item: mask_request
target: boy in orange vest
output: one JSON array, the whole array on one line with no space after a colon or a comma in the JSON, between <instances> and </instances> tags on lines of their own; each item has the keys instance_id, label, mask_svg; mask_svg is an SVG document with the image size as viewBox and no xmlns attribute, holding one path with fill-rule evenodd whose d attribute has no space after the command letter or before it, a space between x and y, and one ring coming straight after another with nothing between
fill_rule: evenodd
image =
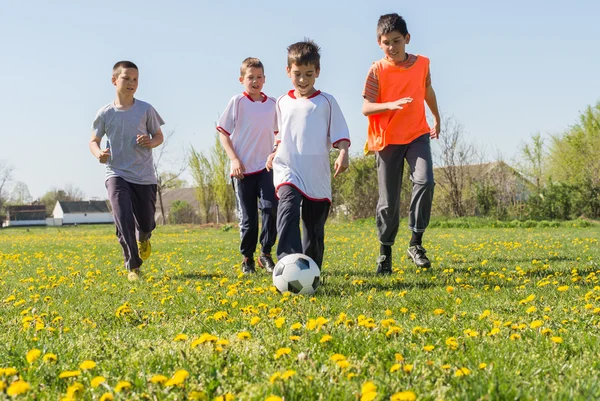
<instances>
[{"instance_id":1,"label":"boy in orange vest","mask_svg":"<svg viewBox=\"0 0 600 401\"><path fill-rule=\"evenodd\" d=\"M429 221L434 189L433 169L430 143L430 139L438 137L440 129L440 118L435 93L431 85L429 58L406 53L405 46L411 41L405 20L397 13L380 16L377 26L377 41L384 53L384 58L372 64L363 91L363 114L369 118L367 149L376 153L379 190L379 199L376 212L376 220L380 245L380 255L377 260L377 275L392 274L392 248L399 228L399 216L400 192L405 158L410 168L413 187L409 213L409 225L412 235L407 253L417 266L425 268L430 267L430 262L422 245L422 238ZM434 127L430 128L426 120L425 102L434 116Z\"/></svg>"}]
</instances>

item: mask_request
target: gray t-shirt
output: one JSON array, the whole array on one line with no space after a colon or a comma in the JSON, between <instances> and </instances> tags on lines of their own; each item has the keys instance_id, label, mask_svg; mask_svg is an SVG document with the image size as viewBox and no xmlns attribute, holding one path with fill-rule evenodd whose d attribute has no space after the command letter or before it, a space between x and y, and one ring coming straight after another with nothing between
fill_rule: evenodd
<instances>
[{"instance_id":1,"label":"gray t-shirt","mask_svg":"<svg viewBox=\"0 0 600 401\"><path fill-rule=\"evenodd\" d=\"M131 183L138 184L158 184L153 165L152 149L143 147L137 144L136 135L141 134L154 135L165 122L149 103L136 99L134 104L129 110L120 110L115 107L114 103L110 103L99 110L93 123L92 131L100 139L106 134L111 155L106 165L106 179L117 176Z\"/></svg>"}]
</instances>

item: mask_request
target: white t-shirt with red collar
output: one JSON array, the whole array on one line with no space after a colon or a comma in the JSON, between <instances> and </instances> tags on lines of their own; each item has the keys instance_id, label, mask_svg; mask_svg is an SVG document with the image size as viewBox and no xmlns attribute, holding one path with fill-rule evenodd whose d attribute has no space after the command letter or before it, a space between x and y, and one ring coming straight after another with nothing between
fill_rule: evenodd
<instances>
[{"instance_id":1,"label":"white t-shirt with red collar","mask_svg":"<svg viewBox=\"0 0 600 401\"><path fill-rule=\"evenodd\" d=\"M276 155L273 161L274 183L277 191L282 185L290 185L296 188L308 199L320 201L331 201L331 176L329 154L331 147L337 147L338 143L345 140L350 142L349 131L347 124L338 103L332 95L319 91L307 98L296 98L292 90L277 99L277 117L279 132L275 137L279 143Z\"/></svg>"},{"instance_id":2,"label":"white t-shirt with red collar","mask_svg":"<svg viewBox=\"0 0 600 401\"><path fill-rule=\"evenodd\" d=\"M255 101L245 92L232 97L217 124L217 131L229 136L231 140L236 153L245 167L245 176L258 173L265 169L267 157L272 153L277 131L277 121L275 105L275 99L262 94L263 101Z\"/></svg>"}]
</instances>

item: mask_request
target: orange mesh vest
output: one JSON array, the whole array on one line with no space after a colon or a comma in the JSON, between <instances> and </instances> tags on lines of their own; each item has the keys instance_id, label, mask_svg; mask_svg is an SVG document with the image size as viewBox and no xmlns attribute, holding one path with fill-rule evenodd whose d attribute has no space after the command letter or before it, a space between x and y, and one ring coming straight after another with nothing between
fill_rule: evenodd
<instances>
[{"instance_id":1,"label":"orange mesh vest","mask_svg":"<svg viewBox=\"0 0 600 401\"><path fill-rule=\"evenodd\" d=\"M384 59L375 62L378 70L379 94L376 103L385 103L395 101L405 97L412 97L412 102L404 105L402 110L388 111L368 116L369 123L368 132L368 151L379 151L391 144L408 144L418 137L430 131L426 119L424 102L426 90L426 79L429 67L429 59L423 56L418 56L417 60L409 69L402 69L395 66L390 62Z\"/></svg>"}]
</instances>

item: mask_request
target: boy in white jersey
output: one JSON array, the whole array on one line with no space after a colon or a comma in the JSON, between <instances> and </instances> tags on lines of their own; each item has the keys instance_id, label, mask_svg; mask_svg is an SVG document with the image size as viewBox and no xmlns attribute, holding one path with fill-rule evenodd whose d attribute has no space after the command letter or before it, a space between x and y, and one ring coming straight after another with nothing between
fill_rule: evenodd
<instances>
[{"instance_id":1,"label":"boy in white jersey","mask_svg":"<svg viewBox=\"0 0 600 401\"><path fill-rule=\"evenodd\" d=\"M138 86L139 71L136 65L129 61L119 61L113 67L112 83L116 88L116 99L99 110L93 123L92 135L89 144L90 151L102 164L106 164L106 185L113 212L118 240L122 247L129 280L134 281L139 278L141 264L150 256L151 248L149 239L156 225L155 220L157 181L153 164L152 148L159 146L163 141L163 135L160 127L165 123L160 116L150 104L133 98ZM103 150L99 147L104 134L108 139L107 147Z\"/></svg>"},{"instance_id":2,"label":"boy in white jersey","mask_svg":"<svg viewBox=\"0 0 600 401\"><path fill-rule=\"evenodd\" d=\"M279 201L277 224L279 239L276 256L280 259L288 254L302 253L312 258L321 268L324 252L324 228L331 202L331 179L329 153L332 146L341 150L335 162L335 176L348 168L348 148L350 144L348 127L340 108L333 96L315 89L314 85L320 71L320 59L319 48L311 39L289 45L287 72L295 89L277 99L277 112L279 132L277 136L278 145L275 152L268 157L267 168L273 168L275 186ZM303 226L303 238L301 238L299 225L301 217Z\"/></svg>"},{"instance_id":3,"label":"boy in white jersey","mask_svg":"<svg viewBox=\"0 0 600 401\"><path fill-rule=\"evenodd\" d=\"M265 169L266 160L273 150L277 128L277 123L274 99L267 96L261 91L265 82L264 67L258 58L246 58L241 65L239 79L245 89L244 93L233 96L219 120L217 128L220 133L221 142L231 162L231 175L236 197L241 239L240 251L243 256L242 271L245 274L255 273L254 255L259 237L258 222L258 209L261 209L262 227L260 234L261 254L258 259L258 264L270 273L274 266L271 251L276 239L276 215L277 205L272 172Z\"/></svg>"}]
</instances>

